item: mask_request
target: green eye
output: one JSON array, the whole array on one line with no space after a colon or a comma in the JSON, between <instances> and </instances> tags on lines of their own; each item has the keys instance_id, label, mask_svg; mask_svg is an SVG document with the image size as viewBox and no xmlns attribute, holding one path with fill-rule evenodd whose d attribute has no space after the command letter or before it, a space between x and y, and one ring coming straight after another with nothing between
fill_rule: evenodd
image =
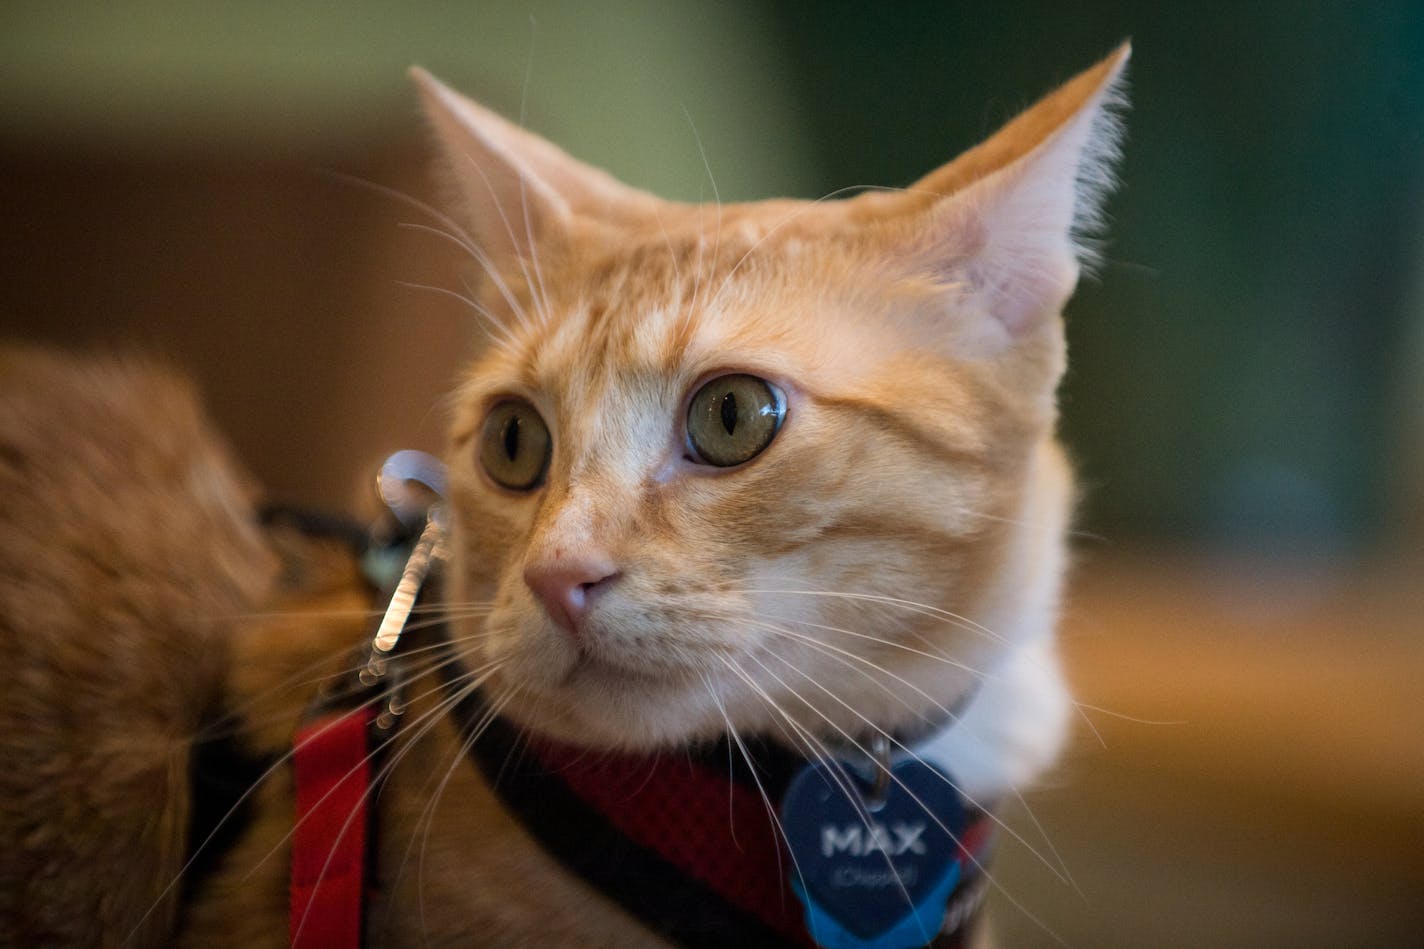
<instances>
[{"instance_id":1,"label":"green eye","mask_svg":"<svg viewBox=\"0 0 1424 949\"><path fill-rule=\"evenodd\" d=\"M687 434L689 443L698 460L714 466L729 467L747 462L762 452L777 434L785 415L785 401L781 392L765 380L747 374L732 374L713 379L701 388L692 398L687 417Z\"/></svg>"},{"instance_id":2,"label":"green eye","mask_svg":"<svg viewBox=\"0 0 1424 949\"><path fill-rule=\"evenodd\" d=\"M542 483L551 454L551 439L546 425L536 410L524 400L508 400L495 405L485 420L481 434L480 459L486 471L495 482L504 487L521 491L533 489Z\"/></svg>"}]
</instances>

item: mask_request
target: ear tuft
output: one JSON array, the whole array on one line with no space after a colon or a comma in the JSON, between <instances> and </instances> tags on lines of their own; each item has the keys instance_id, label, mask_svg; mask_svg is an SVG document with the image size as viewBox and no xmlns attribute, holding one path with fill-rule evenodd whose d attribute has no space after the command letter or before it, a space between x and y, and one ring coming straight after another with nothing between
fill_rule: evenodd
<instances>
[{"instance_id":1,"label":"ear tuft","mask_svg":"<svg viewBox=\"0 0 1424 949\"><path fill-rule=\"evenodd\" d=\"M1088 129L1080 152L1074 184L1075 200L1070 233L1081 265L1087 270L1094 271L1102 264L1102 246L1107 220L1104 210L1107 199L1118 186L1117 170L1122 157L1122 144L1125 137L1125 116L1129 106L1126 68L1131 52L1130 42L1125 42L1106 60L1113 68L1098 94L1095 108L1090 112Z\"/></svg>"}]
</instances>

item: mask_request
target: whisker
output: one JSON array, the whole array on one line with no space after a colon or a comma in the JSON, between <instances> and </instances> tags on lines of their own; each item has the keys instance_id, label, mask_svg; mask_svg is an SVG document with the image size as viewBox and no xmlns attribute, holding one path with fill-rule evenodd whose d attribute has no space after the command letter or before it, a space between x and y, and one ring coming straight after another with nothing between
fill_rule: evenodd
<instances>
[{"instance_id":1,"label":"whisker","mask_svg":"<svg viewBox=\"0 0 1424 949\"><path fill-rule=\"evenodd\" d=\"M1080 898L1086 899L1086 895L1077 883L1071 872L1066 860L1059 851L1052 839L1023 794L1017 787L1011 787L1010 790L1022 810L1028 817L1060 869L1063 876Z\"/></svg>"},{"instance_id":2,"label":"whisker","mask_svg":"<svg viewBox=\"0 0 1424 949\"><path fill-rule=\"evenodd\" d=\"M1058 869L1021 836L992 812L966 793L938 769L932 769L950 788L983 813L997 826L1027 849L1042 862L1045 867L1067 885L1071 885L1071 881L1060 874ZM789 693L824 721L861 754L873 762L876 758L857 740L754 656L748 656ZM794 671L861 720L877 734L921 764L925 764L918 754L846 703L832 691L793 666ZM1067 944L1008 892L973 854L967 855L988 882L1027 918L1062 945ZM957 845L960 841L907 785L887 769L887 776Z\"/></svg>"},{"instance_id":3,"label":"whisker","mask_svg":"<svg viewBox=\"0 0 1424 949\"><path fill-rule=\"evenodd\" d=\"M791 631L773 627L768 624L755 624L772 632L782 633L806 644L848 667L853 669L879 687L888 694L900 701L909 711L916 711L884 683L878 680L863 669L852 665L849 660L853 660L868 666L877 671L890 676L928 700L931 704L951 721L955 722L960 729L968 727L954 711L948 708L911 683L868 660L855 654L840 650L834 652L844 653L844 658L831 652L836 648L808 636L802 636ZM1048 838L1037 818L1016 788L1013 792L1047 843L1061 870L1063 880L1077 890L1078 888L1061 856ZM802 670L796 670L810 682L829 694L844 706L869 724L866 718L832 693ZM786 664L791 665L785 658L772 652L774 657ZM957 786L955 789L957 793L964 794ZM876 729L883 732L878 726L872 725ZM1044 859L1041 855L1035 853L1039 858ZM1000 826L1006 826L1000 822ZM968 799L968 795L963 795Z\"/></svg>"},{"instance_id":4,"label":"whisker","mask_svg":"<svg viewBox=\"0 0 1424 949\"><path fill-rule=\"evenodd\" d=\"M768 817L782 841L787 841L787 836L778 814L762 781L748 749L732 723L725 707L708 677L704 673L701 678L727 727L727 734L742 756L753 779ZM787 850L797 877L804 881L804 877L795 854L788 846ZM779 879L784 872L781 860L781 849L777 849L777 874ZM732 818L732 794L729 792L729 826ZM735 779L730 773L729 767L728 785L734 785ZM735 827L731 826L732 835L735 842ZM729 745L729 760L732 746Z\"/></svg>"},{"instance_id":5,"label":"whisker","mask_svg":"<svg viewBox=\"0 0 1424 949\"><path fill-rule=\"evenodd\" d=\"M825 745L791 716L730 657L722 657L725 664L796 731L802 735L810 758L827 764L826 772L844 796L854 805L857 814L868 833L873 833L871 818L862 804L861 796L851 784L850 776L844 774ZM897 884L908 906L913 902L889 855L881 851L888 869L895 875Z\"/></svg>"},{"instance_id":6,"label":"whisker","mask_svg":"<svg viewBox=\"0 0 1424 949\"><path fill-rule=\"evenodd\" d=\"M436 702L435 707L422 715L410 726L417 728L416 734L395 746L402 733L399 729L369 753L365 760L369 761L383 750L392 749L384 758L363 793L363 800L369 803L371 790L380 786L404 759L416 742L430 731L443 717L445 702ZM358 812L353 808L337 832L337 840L345 835ZM499 663L491 663L486 666L483 677L478 672L466 674L479 677L475 687L497 669ZM323 879L335 853L334 847L318 875L318 880ZM356 773L354 767L338 781L338 785ZM298 923L298 933L304 927L306 920L305 916ZM330 792L317 801L318 807L329 796ZM440 689L438 687L425 695Z\"/></svg>"},{"instance_id":7,"label":"whisker","mask_svg":"<svg viewBox=\"0 0 1424 949\"><path fill-rule=\"evenodd\" d=\"M851 663L858 663L892 679L916 693L930 703L949 720L958 722L960 717L952 709L948 708L919 687L871 660L808 636L757 621L743 620L746 624L774 633L781 634L809 646L859 673L901 703L905 708L923 719L923 713L912 706L896 693L864 669Z\"/></svg>"},{"instance_id":8,"label":"whisker","mask_svg":"<svg viewBox=\"0 0 1424 949\"><path fill-rule=\"evenodd\" d=\"M723 218L723 207L719 190L712 172L703 141L696 127L689 110L684 104L683 112L695 141L712 189L717 213L717 220L715 232L715 241L712 253L710 266L715 267L719 258ZM700 305L696 288L694 290L692 309L699 309ZM701 286L700 274L697 287ZM699 265L702 260L699 254Z\"/></svg>"},{"instance_id":9,"label":"whisker","mask_svg":"<svg viewBox=\"0 0 1424 949\"><path fill-rule=\"evenodd\" d=\"M275 759L237 798L216 822L212 830L192 849L192 853L174 876L156 897L150 907L138 920L123 942L128 942L142 927L155 911L180 883L203 853L232 818L253 797L272 775L289 764L297 749L293 747ZM360 708L386 701L390 698L391 692L386 690L374 694L352 708ZM275 854L291 836L290 832L278 842L276 847L260 860L249 872L248 876ZM324 727L307 741L315 741L335 724Z\"/></svg>"},{"instance_id":10,"label":"whisker","mask_svg":"<svg viewBox=\"0 0 1424 949\"><path fill-rule=\"evenodd\" d=\"M423 875L430 832L433 828L435 810L458 767L467 757L474 745L518 692L518 685L509 687L501 696L490 702L484 715L475 725L461 743L416 824L417 832L422 822L426 828L420 835L421 844L416 860L417 872L417 892L419 896L419 911L423 921L425 916ZM471 694L483 684L487 677L478 682L468 683L460 689L454 698L456 703ZM416 839L413 834L411 844Z\"/></svg>"},{"instance_id":11,"label":"whisker","mask_svg":"<svg viewBox=\"0 0 1424 949\"><path fill-rule=\"evenodd\" d=\"M458 235L467 247L473 247L475 243L472 237L449 215L426 202L399 190L355 175L329 169L322 169L321 173L346 185L370 191L419 211L449 230L454 235Z\"/></svg>"},{"instance_id":12,"label":"whisker","mask_svg":"<svg viewBox=\"0 0 1424 949\"><path fill-rule=\"evenodd\" d=\"M1153 726L1183 726L1191 723L1186 720L1162 720L1150 719L1134 716L1096 705L1077 701L1073 704L1083 711L1091 711L1134 724Z\"/></svg>"},{"instance_id":13,"label":"whisker","mask_svg":"<svg viewBox=\"0 0 1424 949\"><path fill-rule=\"evenodd\" d=\"M538 260L537 247L530 217L527 197L525 177L522 173L519 177L520 185L520 201L523 214L524 230L537 283L539 300L535 308L541 310L546 325L550 314L549 296ZM530 20L530 37L529 50L521 93L518 124L521 128L525 125L528 92L534 64L535 41L537 33L535 21L531 13Z\"/></svg>"},{"instance_id":14,"label":"whisker","mask_svg":"<svg viewBox=\"0 0 1424 949\"><path fill-rule=\"evenodd\" d=\"M253 786L260 785L272 772L276 767L284 765L291 759L298 749L316 741L335 725L328 725L317 732L301 744L282 755L278 760ZM247 879L264 863L273 857L292 836L296 829L295 825L290 831L282 837L272 849L249 870ZM364 701L356 704L353 709L360 709L389 700L393 694L393 688L388 688L378 692ZM396 741L402 731L398 729L370 751L372 755L383 751ZM418 702L442 689L439 684L435 687L419 694L405 697L404 702L408 705ZM452 651L451 655L426 671L426 675L438 668L458 660L459 656ZM497 662L481 667L482 671L498 666ZM341 780L345 780L355 773L354 769L347 772ZM316 802L319 806L329 795L329 792Z\"/></svg>"},{"instance_id":15,"label":"whisker","mask_svg":"<svg viewBox=\"0 0 1424 949\"><path fill-rule=\"evenodd\" d=\"M442 226L444 230L416 224L404 224L399 226L428 231L455 242L475 260L492 280L512 310L523 323L522 310L492 262L469 233L447 214L419 199L393 188L352 175L325 169L326 175L349 186L365 189L418 210Z\"/></svg>"},{"instance_id":16,"label":"whisker","mask_svg":"<svg viewBox=\"0 0 1424 949\"><path fill-rule=\"evenodd\" d=\"M802 620L783 620L783 622L792 622L796 625L845 635L904 651L923 658L959 669L983 681L992 680L998 677L967 665L939 651L932 653L892 640L852 630Z\"/></svg>"},{"instance_id":17,"label":"whisker","mask_svg":"<svg viewBox=\"0 0 1424 949\"><path fill-rule=\"evenodd\" d=\"M1005 645L1012 645L1007 639L985 626L959 614L928 604L883 594L873 594L843 591L783 589L741 589L740 593L774 595L820 596L877 603L904 608L916 614L939 618L958 628L981 634L995 642Z\"/></svg>"},{"instance_id":18,"label":"whisker","mask_svg":"<svg viewBox=\"0 0 1424 949\"><path fill-rule=\"evenodd\" d=\"M506 348L513 348L516 339L505 325L469 296L444 287L407 281L397 281L398 286L431 292L453 298L464 305L481 318L483 329L490 340Z\"/></svg>"},{"instance_id":19,"label":"whisker","mask_svg":"<svg viewBox=\"0 0 1424 949\"><path fill-rule=\"evenodd\" d=\"M197 731L197 740L210 740L261 724L262 720L250 718L251 711L270 702L276 697L303 687L315 687L321 683L356 673L364 666L366 659L363 652L358 659L355 647L347 647L340 651L355 659L340 666L331 667L332 656L325 656L306 664L267 689L249 696L226 710L221 718ZM442 643L427 646L409 647L402 652L403 656L416 656L445 647ZM452 638L452 644L465 644L477 642L489 635L482 631L475 634ZM433 623L416 621L407 625L407 629L416 629Z\"/></svg>"},{"instance_id":20,"label":"whisker","mask_svg":"<svg viewBox=\"0 0 1424 949\"><path fill-rule=\"evenodd\" d=\"M527 286L530 290L536 313L540 318L541 324L547 325L550 315L536 292L536 284L531 275L523 254L519 249L520 244L504 208L499 195L482 166L473 156L466 156L469 164L480 177L488 192L494 208L498 215L513 249L516 262ZM520 180L520 201L522 210L527 221L528 207L525 176L522 172L518 172ZM534 253L531 233L529 251L531 255Z\"/></svg>"}]
</instances>

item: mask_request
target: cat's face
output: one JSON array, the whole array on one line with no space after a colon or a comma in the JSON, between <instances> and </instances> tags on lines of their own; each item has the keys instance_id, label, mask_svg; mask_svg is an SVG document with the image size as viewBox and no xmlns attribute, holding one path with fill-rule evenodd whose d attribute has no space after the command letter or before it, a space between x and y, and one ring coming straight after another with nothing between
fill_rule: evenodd
<instances>
[{"instance_id":1,"label":"cat's face","mask_svg":"<svg viewBox=\"0 0 1424 949\"><path fill-rule=\"evenodd\" d=\"M427 101L476 217L471 243L485 273L478 298L493 338L459 393L451 452L451 600L465 665L509 716L555 735L596 746L656 747L727 731L844 737L940 717L1005 647L1000 631L984 628L985 602L1011 581L1034 451L1053 436L1053 391L1063 365L1059 310L1078 273L1069 229L1083 214L1074 188L1120 58L1079 79L1076 103L1022 125L997 156L972 153L906 193L871 193L850 201L693 207L660 202L618 184L424 79Z\"/></svg>"}]
</instances>

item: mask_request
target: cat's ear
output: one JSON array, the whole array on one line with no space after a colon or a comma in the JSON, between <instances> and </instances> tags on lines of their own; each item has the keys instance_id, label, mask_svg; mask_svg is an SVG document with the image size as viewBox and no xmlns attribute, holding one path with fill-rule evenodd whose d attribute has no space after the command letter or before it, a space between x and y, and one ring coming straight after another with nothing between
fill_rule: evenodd
<instances>
[{"instance_id":1,"label":"cat's ear","mask_svg":"<svg viewBox=\"0 0 1424 949\"><path fill-rule=\"evenodd\" d=\"M1114 110L1123 105L1124 71L1131 47L1125 43L1101 62L1072 79L1013 120L985 142L915 183L908 197L916 205L911 228L916 235L910 255L921 272L928 268L934 281L949 289L956 301L955 311L989 325L958 328L979 339L1008 341L1057 324L1057 316L1076 284L1082 264L1092 262L1091 236L1101 220L1101 206L1113 182L1112 165L1116 158L1121 127Z\"/></svg>"},{"instance_id":2,"label":"cat's ear","mask_svg":"<svg viewBox=\"0 0 1424 949\"><path fill-rule=\"evenodd\" d=\"M532 257L538 244L557 240L573 216L582 215L615 222L647 209L652 198L571 157L551 143L457 93L419 67L412 67L409 74L419 89L423 105L467 212L467 217L482 251L493 260Z\"/></svg>"}]
</instances>

